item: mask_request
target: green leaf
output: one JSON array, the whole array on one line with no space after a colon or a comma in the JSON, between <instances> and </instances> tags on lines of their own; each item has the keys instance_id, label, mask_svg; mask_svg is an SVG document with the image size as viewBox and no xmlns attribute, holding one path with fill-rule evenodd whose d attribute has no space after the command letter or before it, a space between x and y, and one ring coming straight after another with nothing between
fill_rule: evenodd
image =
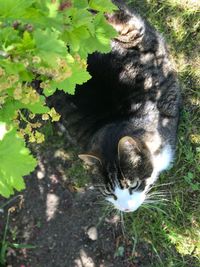
<instances>
[{"instance_id":1,"label":"green leaf","mask_svg":"<svg viewBox=\"0 0 200 267\"><path fill-rule=\"evenodd\" d=\"M46 97L47 95L47 97L53 95L57 89L57 88L58 87L54 86L54 82L50 82L49 87L50 88L44 88L43 91Z\"/></svg>"},{"instance_id":2,"label":"green leaf","mask_svg":"<svg viewBox=\"0 0 200 267\"><path fill-rule=\"evenodd\" d=\"M70 65L70 66L72 70L72 75L64 81L60 82L51 81L51 85L54 91L55 90L57 89L62 90L70 94L74 94L75 88L77 83L78 84L80 85L87 81L91 78L91 76L87 71L86 69L81 66L79 62L74 62L74 63Z\"/></svg>"},{"instance_id":3,"label":"green leaf","mask_svg":"<svg viewBox=\"0 0 200 267\"><path fill-rule=\"evenodd\" d=\"M78 10L74 10L73 15L72 17L71 15L71 22L73 27L87 26L91 23L93 19L93 15L87 10L79 9L81 10L76 9Z\"/></svg>"},{"instance_id":4,"label":"green leaf","mask_svg":"<svg viewBox=\"0 0 200 267\"><path fill-rule=\"evenodd\" d=\"M88 71L84 68L80 67L79 62L75 62L73 66L72 67L72 76L68 79L74 82L76 84L80 85L84 83L90 79L91 77L91 76Z\"/></svg>"},{"instance_id":5,"label":"green leaf","mask_svg":"<svg viewBox=\"0 0 200 267\"><path fill-rule=\"evenodd\" d=\"M24 0L14 0L16 1L11 0L7 0L5 1L1 0L0 3L0 18L4 18L13 17L16 19L22 17L26 13L26 9L30 7L34 1L35 0L28 0L30 1Z\"/></svg>"},{"instance_id":6,"label":"green leaf","mask_svg":"<svg viewBox=\"0 0 200 267\"><path fill-rule=\"evenodd\" d=\"M88 7L88 0L73 0L72 2L74 7L79 9L83 9Z\"/></svg>"},{"instance_id":7,"label":"green leaf","mask_svg":"<svg viewBox=\"0 0 200 267\"><path fill-rule=\"evenodd\" d=\"M0 256L0 262L4 267L5 262L6 264L6 260L7 254L6 256L7 252L6 254L8 247L8 243L6 240L2 245L1 243Z\"/></svg>"},{"instance_id":8,"label":"green leaf","mask_svg":"<svg viewBox=\"0 0 200 267\"><path fill-rule=\"evenodd\" d=\"M11 46L11 44L13 48L15 47L15 43L17 43L22 39L19 36L18 31L17 31L12 27L6 27L2 29L1 28L1 33L0 44L5 51L7 51L8 46Z\"/></svg>"},{"instance_id":9,"label":"green leaf","mask_svg":"<svg viewBox=\"0 0 200 267\"><path fill-rule=\"evenodd\" d=\"M32 81L32 80L34 77L33 73L27 70L23 63L17 62L10 62L9 59L4 60L0 61L0 65L2 65L5 69L7 75L15 75L15 74L19 75L19 78L22 82L27 81Z\"/></svg>"},{"instance_id":10,"label":"green leaf","mask_svg":"<svg viewBox=\"0 0 200 267\"><path fill-rule=\"evenodd\" d=\"M90 0L89 3L89 7L92 9L103 12L111 12L118 9L110 0Z\"/></svg>"},{"instance_id":11,"label":"green leaf","mask_svg":"<svg viewBox=\"0 0 200 267\"><path fill-rule=\"evenodd\" d=\"M82 45L80 47L79 51L79 55L83 58L87 58L88 54L91 54L96 51L101 51L103 46L99 45L98 41L95 36L89 36L91 37L87 39L82 41Z\"/></svg>"},{"instance_id":12,"label":"green leaf","mask_svg":"<svg viewBox=\"0 0 200 267\"><path fill-rule=\"evenodd\" d=\"M25 187L24 181L22 177L29 174L36 166L36 161L30 153L29 149L26 148L24 140L20 138L17 134L15 129L13 129L9 132L8 132L0 142L0 194L6 197L8 197L15 192L13 189L20 190L24 189Z\"/></svg>"},{"instance_id":13,"label":"green leaf","mask_svg":"<svg viewBox=\"0 0 200 267\"><path fill-rule=\"evenodd\" d=\"M0 120L3 122L7 122L5 123L10 124L15 114L15 111L23 107L23 104L19 102L12 99L8 99L4 105L3 104L3 108L0 109Z\"/></svg>"},{"instance_id":14,"label":"green leaf","mask_svg":"<svg viewBox=\"0 0 200 267\"><path fill-rule=\"evenodd\" d=\"M2 140L5 135L8 131L6 128L6 123L5 122L1 122L0 120L0 140Z\"/></svg>"},{"instance_id":15,"label":"green leaf","mask_svg":"<svg viewBox=\"0 0 200 267\"><path fill-rule=\"evenodd\" d=\"M69 31L65 33L65 40L67 40L70 47L74 52L77 52L80 48L82 45L82 41L89 38L90 36L88 29L84 26L81 26L81 27L73 29L71 32Z\"/></svg>"},{"instance_id":16,"label":"green leaf","mask_svg":"<svg viewBox=\"0 0 200 267\"><path fill-rule=\"evenodd\" d=\"M12 121L16 111L20 109L27 109L31 111L32 113L37 114L41 114L46 113L50 110L46 105L44 96L40 96L40 98L38 102L34 103L24 104L19 101L11 99L8 99L5 104L4 104L2 109L0 109L0 120L3 122L7 122L5 123L10 124Z\"/></svg>"},{"instance_id":17,"label":"green leaf","mask_svg":"<svg viewBox=\"0 0 200 267\"><path fill-rule=\"evenodd\" d=\"M47 6L49 10L49 17L56 17L58 12L59 6L60 2L59 4L60 1L50 1L50 4L47 0Z\"/></svg>"},{"instance_id":18,"label":"green leaf","mask_svg":"<svg viewBox=\"0 0 200 267\"><path fill-rule=\"evenodd\" d=\"M27 105L23 104L22 107L23 108L25 108L31 111L32 113L37 114L41 114L46 113L50 110L48 106L47 108L45 101L45 97L44 96L40 96L40 98L38 102L34 103L30 103Z\"/></svg>"},{"instance_id":19,"label":"green leaf","mask_svg":"<svg viewBox=\"0 0 200 267\"><path fill-rule=\"evenodd\" d=\"M118 35L117 34L117 33L112 26L108 24L104 17L104 16L101 12L94 17L92 26L93 26L92 32L91 33L89 28L88 30L91 34L90 35L87 39L83 39L81 40L81 44L78 52L82 58L87 58L87 55L92 53L96 51L98 51L102 53L106 53L110 52L111 48L111 39Z\"/></svg>"},{"instance_id":20,"label":"green leaf","mask_svg":"<svg viewBox=\"0 0 200 267\"><path fill-rule=\"evenodd\" d=\"M22 248L28 249L32 249L36 248L36 246L27 244L23 244L13 243L8 244L11 245L9 246L17 249L24 249Z\"/></svg>"},{"instance_id":21,"label":"green leaf","mask_svg":"<svg viewBox=\"0 0 200 267\"><path fill-rule=\"evenodd\" d=\"M17 47L17 51L20 52L26 53L30 50L31 52L35 47L35 42L32 38L29 32L28 31L24 31L23 36L23 38L20 43L18 43L16 47Z\"/></svg>"},{"instance_id":22,"label":"green leaf","mask_svg":"<svg viewBox=\"0 0 200 267\"><path fill-rule=\"evenodd\" d=\"M66 55L66 46L65 42L60 39L59 38L59 32L55 31L51 31L51 30L47 28L48 29L44 30L39 29L35 30L34 35L36 47L36 51L41 58L51 65L54 65L56 59L59 55L64 56Z\"/></svg>"},{"instance_id":23,"label":"green leaf","mask_svg":"<svg viewBox=\"0 0 200 267\"><path fill-rule=\"evenodd\" d=\"M95 36L98 42L97 41L96 49L101 52L104 53L106 53L110 51L111 49L111 38L114 38L117 34L117 33L112 26L108 24L104 17L102 13L100 13L95 17L94 21L95 29Z\"/></svg>"}]
</instances>

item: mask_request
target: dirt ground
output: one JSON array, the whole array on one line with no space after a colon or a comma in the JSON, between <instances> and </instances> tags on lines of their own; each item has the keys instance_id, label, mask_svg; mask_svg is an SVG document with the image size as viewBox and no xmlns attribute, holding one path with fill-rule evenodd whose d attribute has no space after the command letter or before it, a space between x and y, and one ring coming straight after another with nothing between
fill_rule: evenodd
<instances>
[{"instance_id":1,"label":"dirt ground","mask_svg":"<svg viewBox=\"0 0 200 267\"><path fill-rule=\"evenodd\" d=\"M93 188L89 182L84 186L80 186L79 180L76 180L78 176L83 175L83 180L88 177L77 157L76 151L72 149L72 145L65 132L54 130L54 134L49 137L46 143L33 149L39 161L38 168L29 176L25 178L27 186L25 190L14 198L5 207L1 212L0 217L0 235L3 236L8 209L10 208L9 230L6 238L11 243L34 245L34 248L25 248L15 249L9 248L7 254L7 264L4 266L13 267L128 267L151 266L149 260L148 252L143 248L131 257L132 245L129 238L123 234L122 227L119 215L108 211L105 205L101 204L103 199ZM5 200L0 201L0 208L5 201Z\"/></svg>"}]
</instances>

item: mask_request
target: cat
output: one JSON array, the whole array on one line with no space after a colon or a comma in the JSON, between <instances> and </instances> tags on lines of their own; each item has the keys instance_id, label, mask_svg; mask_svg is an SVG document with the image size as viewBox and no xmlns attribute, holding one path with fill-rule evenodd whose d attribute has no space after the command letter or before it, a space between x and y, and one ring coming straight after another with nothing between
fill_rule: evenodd
<instances>
[{"instance_id":1,"label":"cat","mask_svg":"<svg viewBox=\"0 0 200 267\"><path fill-rule=\"evenodd\" d=\"M124 212L132 212L138 209L148 196L149 191L161 172L167 169L173 161L175 151L181 99L180 88L176 74L170 62L166 45L163 37L145 20L140 17L135 11L118 1L112 1L120 8L113 14L105 14L107 21L118 31L118 36L111 41L112 51L106 54L94 53L88 57L88 70L92 77L89 81L82 85L76 87L75 95L68 97L77 115L76 122L76 136L85 144L84 153L79 155L80 159L92 166L96 166L101 175L98 181L102 193L109 202L117 209Z\"/></svg>"}]
</instances>

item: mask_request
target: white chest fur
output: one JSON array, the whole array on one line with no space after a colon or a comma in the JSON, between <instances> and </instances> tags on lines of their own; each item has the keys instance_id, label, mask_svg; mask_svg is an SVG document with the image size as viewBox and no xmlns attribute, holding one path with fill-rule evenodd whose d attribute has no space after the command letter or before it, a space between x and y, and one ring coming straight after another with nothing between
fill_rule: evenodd
<instances>
[{"instance_id":1,"label":"white chest fur","mask_svg":"<svg viewBox=\"0 0 200 267\"><path fill-rule=\"evenodd\" d=\"M160 172L167 169L172 161L173 159L173 154L174 154L169 144L168 144L164 146L158 154L156 154L152 155L153 164L154 168L157 172Z\"/></svg>"},{"instance_id":2,"label":"white chest fur","mask_svg":"<svg viewBox=\"0 0 200 267\"><path fill-rule=\"evenodd\" d=\"M166 144L160 151L160 152L155 153L157 152L152 153L152 154L153 171L151 176L148 180L148 184L150 185L154 183L157 180L159 173L169 168L170 164L171 162L172 164L174 152L169 144Z\"/></svg>"},{"instance_id":3,"label":"white chest fur","mask_svg":"<svg viewBox=\"0 0 200 267\"><path fill-rule=\"evenodd\" d=\"M155 134L150 137L146 138L149 140L145 142L145 139L144 141L147 146L148 147L151 154L151 158L153 165L153 169L157 171L158 172L160 172L168 168L173 159L173 151L170 145L167 142L164 146L163 145L163 141L160 136L158 132L155 133ZM160 149L160 148L162 145L163 147Z\"/></svg>"}]
</instances>

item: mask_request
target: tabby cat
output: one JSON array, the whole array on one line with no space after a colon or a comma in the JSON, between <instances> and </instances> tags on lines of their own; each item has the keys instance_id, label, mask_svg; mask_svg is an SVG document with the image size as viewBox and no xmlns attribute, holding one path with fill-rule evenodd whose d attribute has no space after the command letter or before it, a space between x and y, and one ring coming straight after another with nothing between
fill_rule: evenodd
<instances>
[{"instance_id":1,"label":"tabby cat","mask_svg":"<svg viewBox=\"0 0 200 267\"><path fill-rule=\"evenodd\" d=\"M118 36L112 40L112 51L107 54L94 53L88 57L88 70L92 77L89 81L81 86L77 86L75 94L69 98L77 114L81 114L76 120L76 134L79 141L85 143L84 154L79 155L80 159L84 160L87 164L96 166L101 174L101 178L98 183L105 198L121 211L128 212L134 212L145 200L149 191L161 172L168 168L174 157L180 102L180 92L176 74L169 60L168 53L164 39L148 22L143 19L134 11L117 1L113 1L120 9L113 14L106 14L106 20L118 31Z\"/></svg>"}]
</instances>

